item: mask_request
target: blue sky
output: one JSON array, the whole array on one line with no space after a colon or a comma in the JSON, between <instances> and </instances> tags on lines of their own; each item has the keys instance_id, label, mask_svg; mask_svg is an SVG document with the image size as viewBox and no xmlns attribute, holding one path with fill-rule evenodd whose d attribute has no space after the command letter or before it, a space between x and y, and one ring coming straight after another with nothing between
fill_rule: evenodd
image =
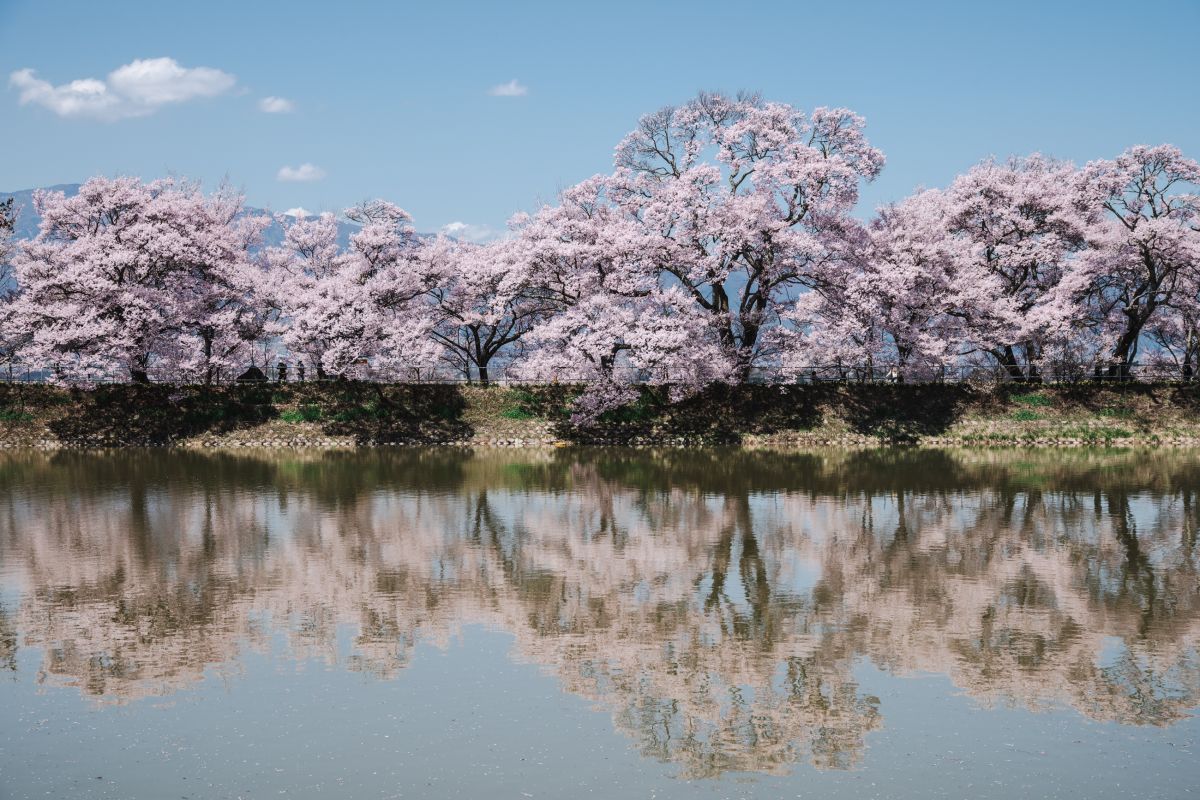
<instances>
[{"instance_id":1,"label":"blue sky","mask_svg":"<svg viewBox=\"0 0 1200 800\"><path fill-rule=\"evenodd\" d=\"M6 81L0 105L8 151L0 161L0 191L81 180L92 174L183 175L214 185L226 177L256 206L334 211L369 197L383 196L408 209L426 232L458 221L476 233L502 228L509 215L553 199L558 189L609 168L612 149L643 113L687 99L699 89L751 89L800 107L846 105L867 117L869 138L889 157L886 171L864 194L863 211L908 194L918 185L938 186L981 158L1038 151L1079 161L1112 156L1131 144L1171 142L1200 158L1200 0L1137 4L1098 2L781 2L427 3L237 2L177 3L124 1L115 3L0 0L0 66ZM70 110L62 85L90 78L85 91L105 91L104 110ZM292 110L268 114L260 105L266 97L285 99ZM178 63L178 74L164 61L120 70L136 61L166 58ZM514 81L518 92L498 96L489 90ZM312 180L279 180L284 167Z\"/></svg>"}]
</instances>

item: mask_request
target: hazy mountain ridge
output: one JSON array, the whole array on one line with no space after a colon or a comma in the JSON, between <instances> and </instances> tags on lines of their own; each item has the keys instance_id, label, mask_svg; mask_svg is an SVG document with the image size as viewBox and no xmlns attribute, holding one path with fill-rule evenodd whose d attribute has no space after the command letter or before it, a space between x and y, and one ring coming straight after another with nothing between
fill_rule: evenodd
<instances>
[{"instance_id":1,"label":"hazy mountain ridge","mask_svg":"<svg viewBox=\"0 0 1200 800\"><path fill-rule=\"evenodd\" d=\"M17 218L15 228L15 238L19 240L33 238L37 235L41 220L34 207L33 196L39 189L32 188L8 192L0 192L0 203L9 198L14 199L17 210ZM283 244L284 230L278 219L279 213L256 207L246 206L244 213L251 215L262 215L272 217L272 223L263 232L263 245L268 247ZM355 223L338 219L338 242L343 247L348 247L350 238L361 227ZM40 188L47 191L60 191L70 197L78 192L81 184L74 184L59 184ZM437 234L417 233L420 238L431 238ZM309 215L309 219L318 215Z\"/></svg>"}]
</instances>

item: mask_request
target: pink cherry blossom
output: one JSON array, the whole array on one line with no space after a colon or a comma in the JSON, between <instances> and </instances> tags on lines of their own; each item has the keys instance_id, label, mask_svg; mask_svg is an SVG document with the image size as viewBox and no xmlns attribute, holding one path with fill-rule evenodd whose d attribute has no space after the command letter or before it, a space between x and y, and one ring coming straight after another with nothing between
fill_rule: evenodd
<instances>
[{"instance_id":1,"label":"pink cherry blossom","mask_svg":"<svg viewBox=\"0 0 1200 800\"><path fill-rule=\"evenodd\" d=\"M439 349L431 338L434 320L424 299L432 284L418 256L419 250L407 212L385 201L374 201L346 211L346 217L362 224L345 251L338 247L337 221L331 213L289 224L283 246L265 252L276 315L274 329L293 358L312 366L317 377L335 376L348 378L415 379L435 366Z\"/></svg>"},{"instance_id":2,"label":"pink cherry blossom","mask_svg":"<svg viewBox=\"0 0 1200 800\"><path fill-rule=\"evenodd\" d=\"M563 310L530 336L534 346L522 369L541 376L570 367L596 381L624 383L634 379L670 385L676 393L692 392L715 380L745 381L755 366L771 361L774 337L762 335L780 324L781 314L804 288L837 284L845 252L841 240L862 181L874 178L882 167L883 155L864 140L862 119L847 110L817 109L810 117L787 105L762 102L758 97L703 94L687 104L646 116L617 148L613 174L591 178L563 193L561 204L518 222L520 242L547 297L555 298ZM605 389L605 396L615 398L629 394ZM606 404L589 403L592 411Z\"/></svg>"},{"instance_id":3,"label":"pink cherry blossom","mask_svg":"<svg viewBox=\"0 0 1200 800\"><path fill-rule=\"evenodd\" d=\"M11 207L0 207L0 354L72 383L105 380L214 382L273 357L300 362L316 377L402 381L454 376L489 383L501 367L509 377L586 384L574 411L581 424L637 397L646 383L678 400L715 383L804 379L820 366L847 376L926 380L962 366L985 365L1011 380L1035 380L1086 364L1113 377L1127 377L1137 360L1192 376L1200 366L1200 166L1171 145L1133 147L1116 158L1077 166L1038 155L979 163L940 189L923 189L862 221L854 215L861 186L879 175L885 159L865 138L865 120L847 109L800 110L751 95L706 94L648 115L616 147L612 170L566 188L555 203L512 218L508 237L485 245L417 235L408 212L380 199L344 211L354 230L346 243L335 215L278 219L284 230L282 245L261 246L268 219L248 214L239 195L223 188L209 195L187 181L92 178L72 197L42 191L34 202L43 219L36 239L11 246Z\"/></svg>"},{"instance_id":4,"label":"pink cherry blossom","mask_svg":"<svg viewBox=\"0 0 1200 800\"><path fill-rule=\"evenodd\" d=\"M1146 327L1167 314L1176 314L1176 322L1188 328L1188 319L1195 319L1197 274L1200 269L1200 165L1172 146L1133 147L1114 160L1089 162L1080 172L1077 183L1082 200L1103 214L1088 231L1089 246L1064 294L1072 300L1083 299L1087 302L1087 323L1100 333L1115 371L1126 371L1137 356Z\"/></svg>"},{"instance_id":5,"label":"pink cherry blossom","mask_svg":"<svg viewBox=\"0 0 1200 800\"><path fill-rule=\"evenodd\" d=\"M240 360L259 331L259 318L249 298L249 252L264 222L240 217L242 198L226 190L207 197L196 186L167 180L145 184L134 178L92 178L71 199L58 192L39 192L34 200L42 219L39 236L23 245L15 260L15 273L22 290L12 309L13 328L25 341L21 354L27 362L51 369L60 381L81 381L117 377L143 381L156 377L208 382Z\"/></svg>"}]
</instances>

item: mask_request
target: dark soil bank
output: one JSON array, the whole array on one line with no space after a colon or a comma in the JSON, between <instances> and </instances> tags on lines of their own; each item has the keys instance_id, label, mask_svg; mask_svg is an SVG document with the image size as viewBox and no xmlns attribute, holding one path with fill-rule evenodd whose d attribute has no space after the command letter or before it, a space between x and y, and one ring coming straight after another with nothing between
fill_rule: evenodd
<instances>
[{"instance_id":1,"label":"dark soil bank","mask_svg":"<svg viewBox=\"0 0 1200 800\"><path fill-rule=\"evenodd\" d=\"M100 447L165 445L210 447L285 446L338 447L397 444L495 445L610 444L878 445L882 443L944 445L1141 443L1200 444L1200 384L1151 384L1032 386L829 384L785 386L714 387L682 402L670 403L665 391L646 389L637 403L609 414L592 427L573 426L569 411L578 386L524 387L323 383L194 387L116 385L84 390L13 384L0 385L0 447Z\"/></svg>"}]
</instances>

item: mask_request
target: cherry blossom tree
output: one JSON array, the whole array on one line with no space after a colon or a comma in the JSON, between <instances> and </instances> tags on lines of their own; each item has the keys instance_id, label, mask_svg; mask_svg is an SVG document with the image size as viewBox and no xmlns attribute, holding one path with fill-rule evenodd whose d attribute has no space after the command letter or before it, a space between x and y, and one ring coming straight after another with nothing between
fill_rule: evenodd
<instances>
[{"instance_id":1,"label":"cherry blossom tree","mask_svg":"<svg viewBox=\"0 0 1200 800\"><path fill-rule=\"evenodd\" d=\"M1137 355L1147 325L1166 309L1193 313L1197 272L1200 268L1200 195L1196 194L1200 179L1200 163L1184 157L1177 147L1165 145L1133 147L1114 160L1090 162L1082 170L1077 184L1083 200L1104 213L1089 231L1090 248L1069 278L1061 296L1086 299L1091 322L1108 346L1111 374L1126 377Z\"/></svg>"},{"instance_id":2,"label":"cherry blossom tree","mask_svg":"<svg viewBox=\"0 0 1200 800\"><path fill-rule=\"evenodd\" d=\"M863 366L873 374L880 369L894 370L898 380L912 374L928 377L957 359L963 333L960 319L952 313L957 301L955 285L961 262L961 243L948 233L948 204L944 192L927 190L893 206L882 208L872 223L846 239L848 269L840 282L818 286L800 297L795 306L783 315L789 325L780 329L783 370L801 378L802 369L832 365Z\"/></svg>"},{"instance_id":3,"label":"cherry blossom tree","mask_svg":"<svg viewBox=\"0 0 1200 800\"><path fill-rule=\"evenodd\" d=\"M741 381L765 355L762 332L778 324L779 314L802 288L837 283L843 249L838 246L862 182L873 179L883 167L883 153L869 145L863 133L864 119L845 109L817 108L810 116L785 104L763 102L755 95L728 96L704 93L680 108L667 108L643 118L636 129L617 148L615 174L609 179L608 194L626 217L634 221L641 256L628 266L657 284L678 286L709 318L712 331Z\"/></svg>"},{"instance_id":4,"label":"cherry blossom tree","mask_svg":"<svg viewBox=\"0 0 1200 800\"><path fill-rule=\"evenodd\" d=\"M13 241L17 211L13 197L0 202L0 360L11 369L19 341L14 335L11 308L19 290L12 272L11 258L13 253Z\"/></svg>"},{"instance_id":5,"label":"cherry blossom tree","mask_svg":"<svg viewBox=\"0 0 1200 800\"><path fill-rule=\"evenodd\" d=\"M249 215L240 196L224 188L210 195L188 182L94 177L73 197L42 191L34 199L42 220L37 238L11 248L13 203L0 204L0 352L72 382L115 379L214 382L275 350L312 367L316 376L410 381L447 370L487 385L498 362L524 378L588 383L575 411L585 422L638 396L646 383L680 399L716 382L742 383L763 367L790 377L817 365L924 379L956 364L991 363L1012 380L1036 380L1065 363L1107 362L1110 376L1127 377L1138 355L1193 375L1200 362L1200 165L1170 145L1132 148L1114 160L1091 162L1082 169L1038 155L980 163L940 190L922 190L862 223L851 215L861 185L880 173L884 156L865 139L863 119L845 109L800 110L751 95L706 94L644 117L616 149L614 168L564 190L557 203L511 220L512 237L486 245L417 237L407 212L379 199L345 211L357 228L343 247L334 215L287 220L281 247L260 246L267 219Z\"/></svg>"},{"instance_id":6,"label":"cherry blossom tree","mask_svg":"<svg viewBox=\"0 0 1200 800\"><path fill-rule=\"evenodd\" d=\"M607 179L599 175L563 192L559 206L544 208L532 217L519 216L512 222L518 233L514 246L516 257L528 263L535 295L553 311L524 338L524 351L513 372L527 379L587 383L587 391L576 401L575 421L590 423L605 411L631 402L640 394L637 384L666 385L672 397L681 397L715 381L731 381L733 366L712 330L710 317L678 286L660 287L655 271L634 267L646 255L638 221L626 215L606 198Z\"/></svg>"},{"instance_id":7,"label":"cherry blossom tree","mask_svg":"<svg viewBox=\"0 0 1200 800\"><path fill-rule=\"evenodd\" d=\"M1082 316L1077 304L1064 300L1049 304L1050 295L1086 243L1086 234L1094 216L1073 190L1075 167L1035 155L1002 163L986 160L955 180L945 192L948 232L959 238L960 264L955 274L955 315L961 319L969 345L988 355L1014 379L1036 378L1052 331L1060 331Z\"/></svg>"},{"instance_id":8,"label":"cherry blossom tree","mask_svg":"<svg viewBox=\"0 0 1200 800\"><path fill-rule=\"evenodd\" d=\"M261 235L269 220L263 216L236 216L230 220L228 234L240 257L207 274L194 275L192 280L180 284L176 292L177 307L182 314L183 325L175 345L175 352L169 360L172 378L212 384L219 375L234 376L241 370L254 346L265 335L270 307L261 301L259 289L265 276L260 266L247 254L259 244Z\"/></svg>"},{"instance_id":9,"label":"cherry blossom tree","mask_svg":"<svg viewBox=\"0 0 1200 800\"><path fill-rule=\"evenodd\" d=\"M338 246L336 218L331 214L295 221L287 227L283 246L265 253L277 314L274 328L293 357L312 363L319 378L334 376L360 378L416 375L436 362L438 352L431 336L434 320L424 299L433 284L417 257L418 249L408 213L386 201L374 201L346 211L346 217L363 225L351 236L350 247L344 251Z\"/></svg>"},{"instance_id":10,"label":"cherry blossom tree","mask_svg":"<svg viewBox=\"0 0 1200 800\"><path fill-rule=\"evenodd\" d=\"M764 102L755 96L703 94L687 104L648 115L617 148L614 173L590 179L564 193L560 205L519 221L518 228L543 290L560 302L563 312L532 337L539 345L524 368L540 374L575 362L606 383L628 381L622 375L670 384L675 392L694 391L714 380L746 381L755 365L769 359L771 338L761 334L780 324L780 314L802 288L835 284L843 268L840 241L863 180L871 180L883 166L883 155L865 141L862 118L844 109L817 109L810 117L787 105ZM629 395L613 387L603 392L607 398Z\"/></svg>"},{"instance_id":11,"label":"cherry blossom tree","mask_svg":"<svg viewBox=\"0 0 1200 800\"><path fill-rule=\"evenodd\" d=\"M336 217L327 213L315 218L279 219L285 226L282 246L267 249L263 255L267 277L260 286L264 297L275 311L269 331L280 337L292 356L302 362L311 362L318 377L324 378L323 356L329 345L320 319L310 319L306 312L321 300L320 287L333 282L344 267L344 259L339 249Z\"/></svg>"},{"instance_id":12,"label":"cherry blossom tree","mask_svg":"<svg viewBox=\"0 0 1200 800\"><path fill-rule=\"evenodd\" d=\"M593 422L604 412L636 400L640 392L638 385L665 386L671 399L679 400L704 386L721 381L730 382L731 364L710 331L709 320L678 286L654 291L633 301L606 294L592 295L558 313L532 331L529 337L530 349L516 370L525 377L551 382L566 381L587 383L587 390L577 401L572 420L585 424Z\"/></svg>"},{"instance_id":13,"label":"cherry blossom tree","mask_svg":"<svg viewBox=\"0 0 1200 800\"><path fill-rule=\"evenodd\" d=\"M1148 326L1148 332L1151 340L1157 349L1151 358L1185 380L1192 380L1200 370L1200 289L1193 278L1188 281L1186 296L1168 308L1160 310L1159 314Z\"/></svg>"},{"instance_id":14,"label":"cherry blossom tree","mask_svg":"<svg viewBox=\"0 0 1200 800\"><path fill-rule=\"evenodd\" d=\"M14 199L10 197L0 203L0 276L7 287L10 277L10 267L9 260L12 254L12 238L14 233L17 213Z\"/></svg>"},{"instance_id":15,"label":"cherry blossom tree","mask_svg":"<svg viewBox=\"0 0 1200 800\"><path fill-rule=\"evenodd\" d=\"M60 192L39 192L34 203L43 220L37 238L23 245L15 260L16 277L23 290L13 307L14 329L28 340L22 350L28 362L51 369L59 380L84 381L124 375L139 383L155 377L210 381L257 332L244 309L248 254L262 223L241 218L242 198L226 189L207 197L195 185L166 180L143 183L135 178L93 178L83 185L76 196L67 198Z\"/></svg>"},{"instance_id":16,"label":"cherry blossom tree","mask_svg":"<svg viewBox=\"0 0 1200 800\"><path fill-rule=\"evenodd\" d=\"M522 257L514 240L503 240L481 245L440 237L422 248L421 257L425 269L436 283L429 293L437 323L432 330L432 337L445 348L445 358L470 381L475 374L484 386L490 382L489 369L498 356L511 349L553 309L553 303L533 284L530 262Z\"/></svg>"}]
</instances>

